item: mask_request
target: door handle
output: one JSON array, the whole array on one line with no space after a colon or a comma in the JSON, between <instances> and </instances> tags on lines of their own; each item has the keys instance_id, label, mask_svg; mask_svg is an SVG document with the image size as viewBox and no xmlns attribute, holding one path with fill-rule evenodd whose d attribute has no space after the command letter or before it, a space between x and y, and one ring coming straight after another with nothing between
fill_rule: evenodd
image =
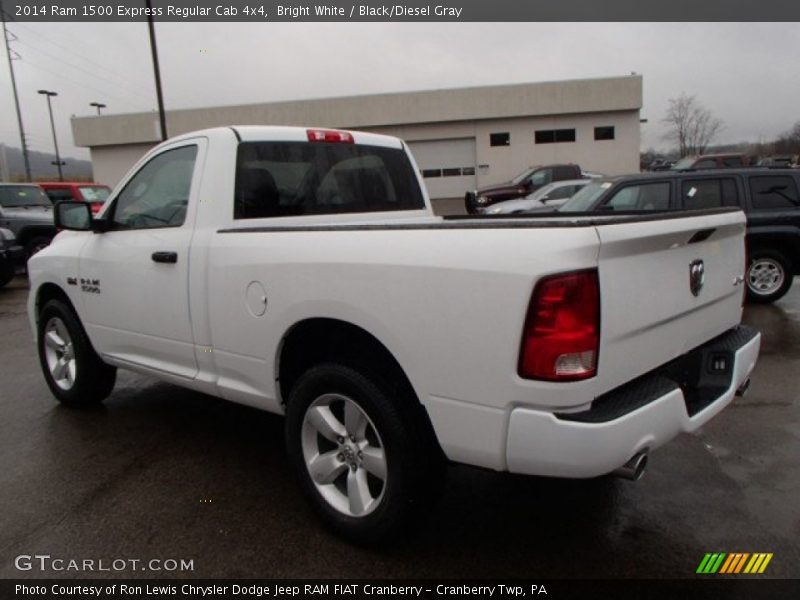
<instances>
[{"instance_id":1,"label":"door handle","mask_svg":"<svg viewBox=\"0 0 800 600\"><path fill-rule=\"evenodd\" d=\"M177 263L178 257L177 252L156 251L152 254L151 258L154 262L163 263L170 263L172 264Z\"/></svg>"}]
</instances>

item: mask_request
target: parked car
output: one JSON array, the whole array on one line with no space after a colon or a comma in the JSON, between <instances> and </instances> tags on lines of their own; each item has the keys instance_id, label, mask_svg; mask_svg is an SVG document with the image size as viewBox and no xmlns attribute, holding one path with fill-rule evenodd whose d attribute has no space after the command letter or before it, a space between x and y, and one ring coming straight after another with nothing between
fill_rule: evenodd
<instances>
[{"instance_id":1,"label":"parked car","mask_svg":"<svg viewBox=\"0 0 800 600\"><path fill-rule=\"evenodd\" d=\"M757 162L757 166L787 168L793 165L793 156L770 156L768 157L763 157Z\"/></svg>"},{"instance_id":2,"label":"parked car","mask_svg":"<svg viewBox=\"0 0 800 600\"><path fill-rule=\"evenodd\" d=\"M0 183L0 227L10 229L14 234L18 242L25 248L27 256L31 256L48 245L57 232L53 222L53 205L45 193L38 185L24 184Z\"/></svg>"},{"instance_id":3,"label":"parked car","mask_svg":"<svg viewBox=\"0 0 800 600\"><path fill-rule=\"evenodd\" d=\"M800 173L793 169L770 169L750 168L746 169L727 170L723 173L681 172L634 175L602 180L588 185L558 208L559 212L610 211L619 212L717 208L723 206L738 207L745 211L747 219L748 267L746 275L748 298L751 302L765 303L774 302L786 294L792 285L793 277L800 274Z\"/></svg>"},{"instance_id":4,"label":"parked car","mask_svg":"<svg viewBox=\"0 0 800 600\"><path fill-rule=\"evenodd\" d=\"M591 179L576 179L550 183L524 198L500 202L485 208L479 208L478 213L483 215L516 214L524 213L533 209L547 207L554 209L562 204L579 190L589 183Z\"/></svg>"},{"instance_id":5,"label":"parked car","mask_svg":"<svg viewBox=\"0 0 800 600\"><path fill-rule=\"evenodd\" d=\"M741 168L750 165L750 160L748 156L740 153L731 153L727 154L710 154L694 156L687 156L674 163L671 168L673 170L692 170L715 169Z\"/></svg>"},{"instance_id":6,"label":"parked car","mask_svg":"<svg viewBox=\"0 0 800 600\"><path fill-rule=\"evenodd\" d=\"M28 309L44 378L54 396L67 406L88 406L110 395L118 368L132 369L182 386L284 415L287 458L310 502L330 527L352 539L372 542L398 532L416 508L428 508L443 477L444 459L513 473L583 478L614 472L633 479L642 474L649 453L681 432L696 430L722 410L747 385L759 353L760 333L740 324L744 268L744 214L723 208L665 219L650 215L529 219L446 219L434 216L421 178L402 140L377 134L291 127L213 128L169 139L146 154L123 180L99 219L81 202L59 202L55 222L66 231L29 262L30 286Z\"/></svg>"},{"instance_id":7,"label":"parked car","mask_svg":"<svg viewBox=\"0 0 800 600\"><path fill-rule=\"evenodd\" d=\"M545 185L555 181L578 179L583 177L581 168L574 164L562 164L558 165L536 166L528 168L510 181L485 187L465 193L465 206L468 214L477 214L479 208L485 208L498 202L524 197L534 192Z\"/></svg>"},{"instance_id":8,"label":"parked car","mask_svg":"<svg viewBox=\"0 0 800 600\"><path fill-rule=\"evenodd\" d=\"M0 287L4 286L11 281L20 267L24 267L26 259L25 249L16 243L16 239L12 231L4 228L0 228Z\"/></svg>"},{"instance_id":9,"label":"parked car","mask_svg":"<svg viewBox=\"0 0 800 600\"><path fill-rule=\"evenodd\" d=\"M53 203L63 200L71 200L84 201L90 203L93 213L98 213L112 190L108 186L96 183L78 182L43 182L38 184L46 193Z\"/></svg>"},{"instance_id":10,"label":"parked car","mask_svg":"<svg viewBox=\"0 0 800 600\"><path fill-rule=\"evenodd\" d=\"M668 159L655 159L647 166L647 170L652 171L659 171L670 170L676 161Z\"/></svg>"}]
</instances>

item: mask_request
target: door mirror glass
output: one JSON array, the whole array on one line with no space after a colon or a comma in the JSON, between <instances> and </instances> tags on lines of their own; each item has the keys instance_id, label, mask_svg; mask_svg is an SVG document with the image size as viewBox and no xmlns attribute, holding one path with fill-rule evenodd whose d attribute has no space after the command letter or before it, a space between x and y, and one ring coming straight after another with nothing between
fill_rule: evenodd
<instances>
[{"instance_id":1,"label":"door mirror glass","mask_svg":"<svg viewBox=\"0 0 800 600\"><path fill-rule=\"evenodd\" d=\"M64 201L56 203L54 214L54 221L57 228L69 230L86 231L91 229L92 225L92 216L90 204L84 202L74 201Z\"/></svg>"}]
</instances>

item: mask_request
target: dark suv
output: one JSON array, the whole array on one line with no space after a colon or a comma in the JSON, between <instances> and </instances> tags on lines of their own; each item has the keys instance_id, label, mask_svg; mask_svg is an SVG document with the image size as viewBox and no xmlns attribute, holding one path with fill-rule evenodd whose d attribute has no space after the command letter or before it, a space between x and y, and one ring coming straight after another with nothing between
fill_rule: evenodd
<instances>
[{"instance_id":1,"label":"dark suv","mask_svg":"<svg viewBox=\"0 0 800 600\"><path fill-rule=\"evenodd\" d=\"M800 172L794 169L750 168L707 171L649 173L601 179L591 182L557 210L561 212L608 211L629 212L711 208L729 206L742 208L747 216L748 267L746 277L749 301L763 303L772 302L782 297L790 289L794 275L800 275Z\"/></svg>"}]
</instances>

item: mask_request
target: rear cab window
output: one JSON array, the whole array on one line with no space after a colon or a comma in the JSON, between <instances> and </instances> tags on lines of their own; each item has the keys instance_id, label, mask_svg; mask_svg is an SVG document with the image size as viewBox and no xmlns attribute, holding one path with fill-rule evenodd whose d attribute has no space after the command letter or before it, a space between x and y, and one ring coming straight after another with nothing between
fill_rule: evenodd
<instances>
[{"instance_id":1,"label":"rear cab window","mask_svg":"<svg viewBox=\"0 0 800 600\"><path fill-rule=\"evenodd\" d=\"M417 178L404 149L348 143L259 141L239 143L237 158L234 207L234 219L249 219L309 215L398 211L423 209L426 205Z\"/></svg>"},{"instance_id":2,"label":"rear cab window","mask_svg":"<svg viewBox=\"0 0 800 600\"><path fill-rule=\"evenodd\" d=\"M749 183L752 210L758 210L797 208L800 204L797 183L794 177L787 175L766 175L764 176L754 176L750 178Z\"/></svg>"}]
</instances>

